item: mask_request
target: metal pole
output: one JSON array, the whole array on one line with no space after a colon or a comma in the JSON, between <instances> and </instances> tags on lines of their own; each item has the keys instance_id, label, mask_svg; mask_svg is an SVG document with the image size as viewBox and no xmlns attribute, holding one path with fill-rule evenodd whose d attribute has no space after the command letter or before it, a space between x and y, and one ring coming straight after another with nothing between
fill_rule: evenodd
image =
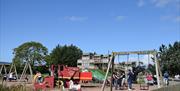
<instances>
[{"instance_id":1,"label":"metal pole","mask_svg":"<svg viewBox=\"0 0 180 91\"><path fill-rule=\"evenodd\" d=\"M125 77L127 80L127 75L128 67L129 57L129 53L127 56L127 60L125 66Z\"/></svg>"},{"instance_id":2,"label":"metal pole","mask_svg":"<svg viewBox=\"0 0 180 91\"><path fill-rule=\"evenodd\" d=\"M114 66L114 59L115 55L113 53L113 57L111 62L112 66L111 70L111 82L110 87L110 91L112 91L112 89L113 85L112 87L113 83L112 84L113 79L112 78L113 78Z\"/></svg>"},{"instance_id":3,"label":"metal pole","mask_svg":"<svg viewBox=\"0 0 180 91\"><path fill-rule=\"evenodd\" d=\"M139 53L138 54L138 66L140 66L140 64Z\"/></svg>"},{"instance_id":4,"label":"metal pole","mask_svg":"<svg viewBox=\"0 0 180 91\"><path fill-rule=\"evenodd\" d=\"M150 55L148 53L148 67L150 63Z\"/></svg>"},{"instance_id":5,"label":"metal pole","mask_svg":"<svg viewBox=\"0 0 180 91\"><path fill-rule=\"evenodd\" d=\"M159 75L158 62L156 55L156 54L155 52L154 57L155 61L156 71L157 80L158 88L160 88L160 84Z\"/></svg>"}]
</instances>

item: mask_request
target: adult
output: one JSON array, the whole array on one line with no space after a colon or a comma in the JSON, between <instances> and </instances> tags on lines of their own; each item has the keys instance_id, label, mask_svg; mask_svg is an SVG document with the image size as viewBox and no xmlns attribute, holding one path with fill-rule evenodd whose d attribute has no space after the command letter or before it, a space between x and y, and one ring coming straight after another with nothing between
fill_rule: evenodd
<instances>
[{"instance_id":1,"label":"adult","mask_svg":"<svg viewBox=\"0 0 180 91\"><path fill-rule=\"evenodd\" d=\"M123 86L125 82L125 73L123 72L121 76L121 86Z\"/></svg>"},{"instance_id":2,"label":"adult","mask_svg":"<svg viewBox=\"0 0 180 91\"><path fill-rule=\"evenodd\" d=\"M121 83L120 78L120 73L118 72L116 73L115 86L115 90L117 90L120 85L120 81Z\"/></svg>"},{"instance_id":3,"label":"adult","mask_svg":"<svg viewBox=\"0 0 180 91\"><path fill-rule=\"evenodd\" d=\"M115 86L116 85L116 81L117 77L115 72L113 72L112 85Z\"/></svg>"},{"instance_id":4,"label":"adult","mask_svg":"<svg viewBox=\"0 0 180 91\"><path fill-rule=\"evenodd\" d=\"M132 90L132 83L134 75L134 74L130 69L127 75L128 77L127 82L128 80L128 89L129 91Z\"/></svg>"},{"instance_id":5,"label":"adult","mask_svg":"<svg viewBox=\"0 0 180 91\"><path fill-rule=\"evenodd\" d=\"M167 71L165 72L163 78L164 76L164 81L165 85L169 85L169 80L168 82L169 78L169 75Z\"/></svg>"}]
</instances>

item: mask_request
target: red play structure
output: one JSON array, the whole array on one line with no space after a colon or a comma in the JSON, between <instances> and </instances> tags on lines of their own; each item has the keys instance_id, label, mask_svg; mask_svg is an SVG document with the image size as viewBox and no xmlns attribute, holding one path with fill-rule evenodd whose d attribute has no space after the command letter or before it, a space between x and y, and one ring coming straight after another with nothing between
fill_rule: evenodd
<instances>
[{"instance_id":1,"label":"red play structure","mask_svg":"<svg viewBox=\"0 0 180 91\"><path fill-rule=\"evenodd\" d=\"M45 77L42 83L41 81L40 83L35 80L38 79L38 75L35 75L34 78L34 89L36 90L41 89L45 90L47 88L54 88L55 84L54 84L56 81L56 85L63 85L63 87L69 88L70 82L71 79L74 83L79 84L80 80L85 81L91 81L92 79L92 73L90 72L81 72L79 68L77 67L69 67L62 65L58 65L57 67L57 71L58 77L55 81L55 79L54 75ZM55 71L55 66L53 65L51 65L51 71L53 75Z\"/></svg>"}]
</instances>

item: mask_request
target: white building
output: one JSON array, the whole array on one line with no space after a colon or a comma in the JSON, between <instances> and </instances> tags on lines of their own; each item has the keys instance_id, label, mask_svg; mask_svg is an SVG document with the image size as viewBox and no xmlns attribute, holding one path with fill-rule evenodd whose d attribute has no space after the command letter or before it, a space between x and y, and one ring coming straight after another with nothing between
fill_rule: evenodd
<instances>
[{"instance_id":1,"label":"white building","mask_svg":"<svg viewBox=\"0 0 180 91\"><path fill-rule=\"evenodd\" d=\"M78 59L77 63L79 68L84 69L107 69L109 59L108 55L99 55L91 53L84 53L81 58L82 59Z\"/></svg>"}]
</instances>

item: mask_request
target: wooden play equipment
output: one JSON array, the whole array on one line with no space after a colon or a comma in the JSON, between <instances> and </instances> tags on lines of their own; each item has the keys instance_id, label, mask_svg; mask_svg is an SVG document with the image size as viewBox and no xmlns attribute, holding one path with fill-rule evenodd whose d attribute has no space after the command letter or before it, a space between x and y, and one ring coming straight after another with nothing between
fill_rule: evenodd
<instances>
[{"instance_id":1,"label":"wooden play equipment","mask_svg":"<svg viewBox=\"0 0 180 91\"><path fill-rule=\"evenodd\" d=\"M55 70L56 66L52 65L51 66L51 71L53 72L51 72L53 75L45 77L43 82L39 83L35 81L38 79L38 75L35 75L34 79L33 83L34 81L34 86L35 90L42 89L44 90L48 88L54 88L54 81L58 87L63 87L68 88L70 87L70 82L74 81L72 82L76 84L72 84L75 86L74 87L80 87L80 82L81 80L90 81L92 80L92 73L90 72L81 72L79 68L77 67L69 67L62 65L57 65L57 73L58 77L57 80L55 80L54 73L56 69ZM76 90L80 91L81 89L80 88L76 89ZM74 86L71 86L72 88Z\"/></svg>"},{"instance_id":2,"label":"wooden play equipment","mask_svg":"<svg viewBox=\"0 0 180 91\"><path fill-rule=\"evenodd\" d=\"M18 77L16 67L14 61L13 62L11 65L9 72L9 74L12 72L16 73L15 74L16 79L18 79Z\"/></svg>"},{"instance_id":3,"label":"wooden play equipment","mask_svg":"<svg viewBox=\"0 0 180 91\"><path fill-rule=\"evenodd\" d=\"M36 91L40 89L45 90L47 89L45 88L52 88L50 89L54 88L54 75L45 77L44 79L43 77L43 82L39 82L37 81L40 74L36 74L33 79L34 89ZM54 67L52 64L51 69L53 75L54 73Z\"/></svg>"},{"instance_id":4,"label":"wooden play equipment","mask_svg":"<svg viewBox=\"0 0 180 91\"><path fill-rule=\"evenodd\" d=\"M20 81L24 81L25 79L29 79L27 74L26 74L29 67L30 75L30 80L28 81L32 81L33 77L33 74L32 69L30 63L30 61L27 61L24 68L19 80Z\"/></svg>"},{"instance_id":5,"label":"wooden play equipment","mask_svg":"<svg viewBox=\"0 0 180 91\"><path fill-rule=\"evenodd\" d=\"M3 68L4 70L4 75L8 75L7 74L6 64L1 64L0 73L0 75L3 75L2 71L3 73Z\"/></svg>"},{"instance_id":6,"label":"wooden play equipment","mask_svg":"<svg viewBox=\"0 0 180 91\"><path fill-rule=\"evenodd\" d=\"M72 80L75 84L73 85L78 85L76 86L80 85L80 81L91 81L92 79L92 73L90 72L81 72L79 67L69 67L62 65L58 65L58 82L59 82L63 81L64 85L64 87L69 88L70 86L70 81ZM61 85L61 83L58 84ZM79 90L81 89L76 89Z\"/></svg>"},{"instance_id":7,"label":"wooden play equipment","mask_svg":"<svg viewBox=\"0 0 180 91\"><path fill-rule=\"evenodd\" d=\"M112 56L113 57L109 58L108 69L107 68L105 79L102 86L101 91L104 91L106 81L110 67L111 67L111 74L112 72L111 76L110 91L112 91L112 81L114 69L114 61L116 56L121 55L127 55L134 54L138 54L138 61L139 59L139 55L150 54L152 54L154 56L153 60L154 58L156 69L157 83L157 87L160 88L160 79L161 73L159 65L157 58L157 51L155 50L146 50L144 51L135 51L121 52L112 52ZM127 57L129 57L128 55Z\"/></svg>"}]
</instances>

